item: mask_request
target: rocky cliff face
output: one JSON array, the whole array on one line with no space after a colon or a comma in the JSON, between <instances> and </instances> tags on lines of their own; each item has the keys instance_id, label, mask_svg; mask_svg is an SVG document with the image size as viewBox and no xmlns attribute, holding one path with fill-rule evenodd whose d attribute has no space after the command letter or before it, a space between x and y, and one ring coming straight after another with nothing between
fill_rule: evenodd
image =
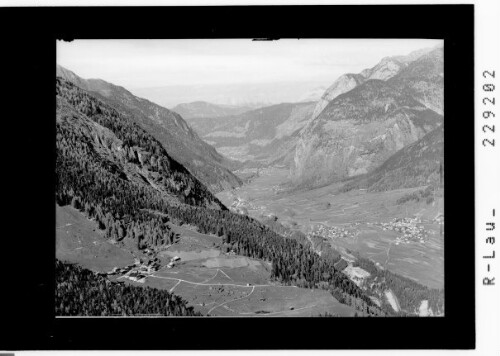
<instances>
[{"instance_id":1,"label":"rocky cliff face","mask_svg":"<svg viewBox=\"0 0 500 356\"><path fill-rule=\"evenodd\" d=\"M399 90L411 96L430 109L442 115L444 112L444 77L443 54L442 48L438 48L430 52L424 54L417 59L411 62L393 78L389 80L390 84Z\"/></svg>"},{"instance_id":2,"label":"rocky cliff face","mask_svg":"<svg viewBox=\"0 0 500 356\"><path fill-rule=\"evenodd\" d=\"M419 57L406 65L403 61L398 69L392 65L396 60L388 60L363 74L385 79L370 79L348 91L336 96L325 107L317 117L310 121L301 132L295 149L294 164L291 170L291 178L296 185L312 187L371 172L397 151L418 140L441 124L443 120L443 97L442 50L438 49Z\"/></svg>"},{"instance_id":3,"label":"rocky cliff face","mask_svg":"<svg viewBox=\"0 0 500 356\"><path fill-rule=\"evenodd\" d=\"M334 99L338 96L351 90L355 87L371 79L387 80L393 77L408 66L412 62L425 55L433 49L427 48L411 52L411 53L405 56L395 56L383 58L378 64L371 68L367 68L358 74L353 74L349 73L341 76L325 91L315 108L313 115L314 118L318 116L325 107Z\"/></svg>"},{"instance_id":4,"label":"rocky cliff face","mask_svg":"<svg viewBox=\"0 0 500 356\"><path fill-rule=\"evenodd\" d=\"M68 177L67 171L71 171L80 163L90 174L86 179L90 177L96 182L107 181L108 187L113 186L113 178L130 184L127 189L137 187L153 194L159 193L163 199L174 205L183 203L210 208L225 209L221 202L195 177L183 166L169 155L159 142L128 117L122 115L116 110L88 92L61 78L57 78L56 85L57 108L56 113L58 157L58 173L63 180ZM117 191L116 196L122 198L121 192Z\"/></svg>"},{"instance_id":5,"label":"rocky cliff face","mask_svg":"<svg viewBox=\"0 0 500 356\"><path fill-rule=\"evenodd\" d=\"M439 186L443 185L444 170L443 172L444 160L444 129L442 124L417 141L401 149L391 156L380 166L373 171L366 175L361 176L346 183L341 189L343 191L362 188L372 191L381 191L412 187L424 186L428 185Z\"/></svg>"},{"instance_id":6,"label":"rocky cliff face","mask_svg":"<svg viewBox=\"0 0 500 356\"><path fill-rule=\"evenodd\" d=\"M222 156L211 146L202 140L180 115L147 100L135 96L124 88L99 79L83 79L65 68L57 66L57 75L92 93L130 119L152 135L164 146L172 157L183 165L195 176L213 192L218 192L225 189L237 187L242 184L241 180L225 167L226 158Z\"/></svg>"},{"instance_id":7,"label":"rocky cliff face","mask_svg":"<svg viewBox=\"0 0 500 356\"><path fill-rule=\"evenodd\" d=\"M325 92L319 101L316 105L313 113L313 117L317 117L330 102L336 97L353 89L364 81L364 77L362 75L350 74L344 74L335 81Z\"/></svg>"}]
</instances>

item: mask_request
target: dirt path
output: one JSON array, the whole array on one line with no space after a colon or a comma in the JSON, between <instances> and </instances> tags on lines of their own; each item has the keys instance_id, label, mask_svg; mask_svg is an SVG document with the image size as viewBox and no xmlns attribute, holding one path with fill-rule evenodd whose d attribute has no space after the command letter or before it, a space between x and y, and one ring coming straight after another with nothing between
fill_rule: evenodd
<instances>
[{"instance_id":1,"label":"dirt path","mask_svg":"<svg viewBox=\"0 0 500 356\"><path fill-rule=\"evenodd\" d=\"M268 284L256 285L250 286L252 285L245 285L226 283L213 283L193 282L182 279L170 277L166 277L153 275L149 275L145 277L151 277L158 278L162 279L175 280L195 285L214 286L226 286L243 287L247 288L260 287L266 287L287 288L285 287L292 288L299 288L296 286L277 286Z\"/></svg>"},{"instance_id":2,"label":"dirt path","mask_svg":"<svg viewBox=\"0 0 500 356\"><path fill-rule=\"evenodd\" d=\"M219 269L218 269L213 277L209 278L202 282L202 283L206 283L210 281L211 280L212 280L218 275L219 271Z\"/></svg>"},{"instance_id":3,"label":"dirt path","mask_svg":"<svg viewBox=\"0 0 500 356\"><path fill-rule=\"evenodd\" d=\"M228 276L225 272L219 269L217 270L219 271L223 274L229 279L232 280L232 278Z\"/></svg>"},{"instance_id":4,"label":"dirt path","mask_svg":"<svg viewBox=\"0 0 500 356\"><path fill-rule=\"evenodd\" d=\"M205 283L211 280L212 280L217 276L219 272L221 273L229 279L232 280L226 273L219 269L217 269L217 271L214 276L200 283Z\"/></svg>"},{"instance_id":5,"label":"dirt path","mask_svg":"<svg viewBox=\"0 0 500 356\"><path fill-rule=\"evenodd\" d=\"M390 242L390 243L387 249L386 254L387 252L387 257L385 263L384 262L384 267L385 269L389 261L390 257L390 249L391 249L394 242Z\"/></svg>"},{"instance_id":6,"label":"dirt path","mask_svg":"<svg viewBox=\"0 0 500 356\"><path fill-rule=\"evenodd\" d=\"M237 301L243 299L248 298L252 293L253 295L254 289L255 291L255 286L253 286L251 292L248 294L242 297L232 300L227 301L211 308L207 313L207 315L211 313L213 310L218 308L228 303Z\"/></svg>"},{"instance_id":7,"label":"dirt path","mask_svg":"<svg viewBox=\"0 0 500 356\"><path fill-rule=\"evenodd\" d=\"M158 276L156 275L147 275L146 278L151 277L170 280L175 280L178 282L168 291L171 292L182 282L189 284L195 285L210 286L228 286L248 288L252 288L249 294L239 298L227 301L211 308L207 313L208 315L214 310L231 302L232 302L247 298L254 292L256 287L264 287L287 288L299 288L296 286L279 286L267 284L257 285L243 285L231 283L205 283L208 281L216 277L219 271L224 274L227 278L232 279L228 276L222 270L218 269L215 275L206 281L200 282L193 282L178 278ZM270 314L282 313L286 311L281 312L271 313ZM305 308L297 309L295 310L300 310Z\"/></svg>"},{"instance_id":8,"label":"dirt path","mask_svg":"<svg viewBox=\"0 0 500 356\"><path fill-rule=\"evenodd\" d=\"M179 280L169 291L171 294L175 288L181 283L181 280Z\"/></svg>"}]
</instances>

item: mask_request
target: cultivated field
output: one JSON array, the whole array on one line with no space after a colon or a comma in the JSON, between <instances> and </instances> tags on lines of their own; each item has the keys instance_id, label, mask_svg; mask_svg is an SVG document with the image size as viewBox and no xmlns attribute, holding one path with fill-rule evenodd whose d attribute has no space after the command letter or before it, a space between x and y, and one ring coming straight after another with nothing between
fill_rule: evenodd
<instances>
[{"instance_id":1,"label":"cultivated field","mask_svg":"<svg viewBox=\"0 0 500 356\"><path fill-rule=\"evenodd\" d=\"M157 257L160 265L157 271L141 272L144 278L135 280L129 278L131 272L122 272L107 276L111 280L142 286L149 286L168 290L182 297L198 311L211 316L255 316L259 317L286 316L315 316L326 313L342 316L353 316L356 310L339 303L328 291L306 289L282 285L270 281L270 263L232 254L222 254L219 248L221 238L216 236L200 234L191 227L170 225L179 237L178 242L159 252L153 254L137 250L132 242L125 246L119 246L105 240L94 221L87 220L84 215L70 206L57 207L56 249L57 259L77 264L97 272L110 272L116 267L124 267L134 264L134 260L139 259L144 262ZM168 265L174 257L180 258L170 269Z\"/></svg>"},{"instance_id":2,"label":"cultivated field","mask_svg":"<svg viewBox=\"0 0 500 356\"><path fill-rule=\"evenodd\" d=\"M179 264L174 269L163 269L149 276L144 284L158 288L167 289L184 298L197 310L205 314L216 316L312 316L327 312L337 314L341 316L351 316L355 313L353 309L339 303L326 291L304 289L291 286L284 286L272 283L268 280L270 268L268 263L249 259L241 256L218 256L220 257L198 260L193 260Z\"/></svg>"},{"instance_id":3,"label":"cultivated field","mask_svg":"<svg viewBox=\"0 0 500 356\"><path fill-rule=\"evenodd\" d=\"M325 235L325 240L348 257L350 251L358 251L363 256L369 258L392 271L434 288L444 288L444 239L440 231L440 225L433 220L439 213L443 213L443 198L436 198L436 202L429 204L423 201L397 204L398 199L420 188L401 189L385 192L368 192L360 190L337 194L338 186L332 185L308 191L288 194L280 191L280 185L287 180L288 172L285 168L261 172L259 177L254 179L248 184L238 189L221 192L217 196L227 207L233 206L241 211L244 207L249 215L258 219L270 214L277 216L282 224L307 233L318 230L321 225L327 230L332 227L349 229L353 234L341 239ZM428 234L423 242L417 241L400 242L396 239L403 235L395 231L385 230L376 224L382 222L389 223L393 218L418 217Z\"/></svg>"}]
</instances>

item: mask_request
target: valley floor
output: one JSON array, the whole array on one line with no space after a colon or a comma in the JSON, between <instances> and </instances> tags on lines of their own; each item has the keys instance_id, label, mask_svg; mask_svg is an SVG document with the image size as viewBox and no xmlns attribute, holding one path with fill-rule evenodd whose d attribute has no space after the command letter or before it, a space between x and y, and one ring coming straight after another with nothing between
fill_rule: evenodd
<instances>
[{"instance_id":1,"label":"valley floor","mask_svg":"<svg viewBox=\"0 0 500 356\"><path fill-rule=\"evenodd\" d=\"M393 272L414 280L432 288L444 288L444 239L441 226L435 218L443 213L443 198L437 198L429 205L425 201L397 204L398 199L420 189L418 188L402 189L385 192L369 192L358 190L337 194L338 186L332 185L312 190L292 193L286 193L280 187L287 179L289 170L274 168L260 171L260 175L249 183L237 189L219 193L217 197L227 206L258 219L271 215L278 217L278 221L289 228L300 230L307 234L312 233L323 236L324 240L340 252L349 260L351 251L355 251L377 263L380 268L386 268ZM425 234L405 237L403 232L397 230L400 223L393 223L394 218L411 218L417 226L421 226Z\"/></svg>"},{"instance_id":2,"label":"valley floor","mask_svg":"<svg viewBox=\"0 0 500 356\"><path fill-rule=\"evenodd\" d=\"M59 260L75 263L83 267L106 275L111 280L141 286L147 286L167 290L183 298L198 311L205 315L216 316L314 316L327 313L339 316L354 316L354 308L340 303L326 291L281 285L270 280L271 263L220 251L221 237L199 233L192 226L168 224L178 237L177 242L154 253L148 250L138 250L130 240L116 243L105 238L95 223L70 206L56 206L56 256ZM398 199L418 189L404 189L379 193L370 193L358 190L336 195L337 187L333 185L309 191L290 193L282 192L280 188L289 173L284 169L262 170L259 176L239 189L219 193L218 198L227 206L258 219L271 215L275 215L284 226L305 232L310 239L312 235L321 236L323 240L341 253L350 266L343 271L357 284L362 285L367 271L351 265L355 252L376 262L379 269L386 269L433 288L443 288L444 270L444 241L440 225L434 218L444 211L442 199L430 204L425 202L397 204ZM405 237L399 227L405 223L394 222L394 218L411 218L421 226L416 238ZM388 303L396 310L400 309L396 294L389 290L384 293ZM430 315L425 300L417 314ZM156 268L150 269L154 259Z\"/></svg>"}]
</instances>

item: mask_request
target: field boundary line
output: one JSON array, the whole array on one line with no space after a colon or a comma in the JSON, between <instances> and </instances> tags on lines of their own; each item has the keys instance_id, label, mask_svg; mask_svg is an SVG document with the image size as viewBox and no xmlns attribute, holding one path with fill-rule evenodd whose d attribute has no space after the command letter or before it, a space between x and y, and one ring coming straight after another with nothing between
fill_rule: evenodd
<instances>
[{"instance_id":1,"label":"field boundary line","mask_svg":"<svg viewBox=\"0 0 500 356\"><path fill-rule=\"evenodd\" d=\"M219 269L217 270L219 271L223 274L228 278L231 280L232 280L232 278L228 276L225 272Z\"/></svg>"},{"instance_id":2,"label":"field boundary line","mask_svg":"<svg viewBox=\"0 0 500 356\"><path fill-rule=\"evenodd\" d=\"M252 289L249 294L248 294L244 296L233 300L227 301L216 306L211 308L207 313L207 315L211 313L213 310L218 308L228 303L237 301L243 299L247 298L248 297L254 292L255 288L255 286L253 286Z\"/></svg>"},{"instance_id":3,"label":"field boundary line","mask_svg":"<svg viewBox=\"0 0 500 356\"><path fill-rule=\"evenodd\" d=\"M179 280L169 291L171 294L175 288L181 283L181 280Z\"/></svg>"},{"instance_id":4,"label":"field boundary line","mask_svg":"<svg viewBox=\"0 0 500 356\"><path fill-rule=\"evenodd\" d=\"M268 284L243 285L227 283L211 283L193 282L178 278L168 277L159 276L150 274L152 275L148 275L145 277L151 277L163 279L174 280L181 281L190 284L198 285L211 286L227 286L242 287L246 288L263 287L287 288L299 288L296 286L292 286L294 285L289 286L285 285L284 286L280 286Z\"/></svg>"},{"instance_id":5,"label":"field boundary line","mask_svg":"<svg viewBox=\"0 0 500 356\"><path fill-rule=\"evenodd\" d=\"M210 278L209 278L206 280L200 283L205 283L215 278L218 274L219 270L217 270L214 276Z\"/></svg>"}]
</instances>

